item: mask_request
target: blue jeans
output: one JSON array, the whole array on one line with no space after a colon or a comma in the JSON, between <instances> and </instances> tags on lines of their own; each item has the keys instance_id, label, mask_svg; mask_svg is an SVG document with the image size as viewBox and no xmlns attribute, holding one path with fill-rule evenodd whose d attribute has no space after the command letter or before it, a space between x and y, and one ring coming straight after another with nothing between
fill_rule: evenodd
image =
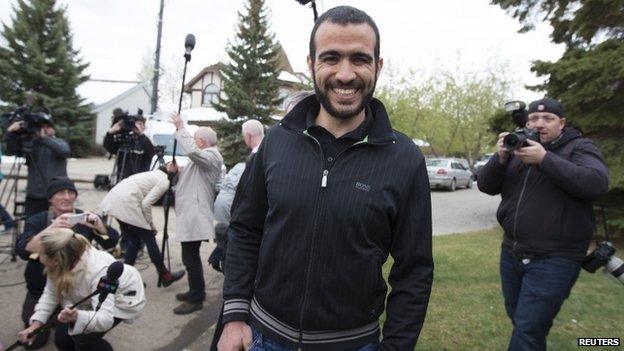
<instances>
[{"instance_id":1,"label":"blue jeans","mask_svg":"<svg viewBox=\"0 0 624 351\"><path fill-rule=\"evenodd\" d=\"M295 349L286 347L273 340L267 338L255 328L252 327L253 338L252 345L249 351L293 351L297 349ZM375 343L368 344L361 347L345 350L346 351L379 351L379 344L375 342Z\"/></svg>"},{"instance_id":2,"label":"blue jeans","mask_svg":"<svg viewBox=\"0 0 624 351\"><path fill-rule=\"evenodd\" d=\"M560 257L552 257L536 259L524 260L503 249L501 253L500 266L501 280L506 312L513 324L513 330L508 349L512 351L521 350L546 350L546 337L560 308L570 292L579 275L581 266L580 262Z\"/></svg>"}]
</instances>

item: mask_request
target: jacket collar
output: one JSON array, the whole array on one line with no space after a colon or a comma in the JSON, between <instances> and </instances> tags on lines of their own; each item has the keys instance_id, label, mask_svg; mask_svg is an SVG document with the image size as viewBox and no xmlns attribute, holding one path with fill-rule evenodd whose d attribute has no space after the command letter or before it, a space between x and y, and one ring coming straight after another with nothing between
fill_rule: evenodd
<instances>
[{"instance_id":1,"label":"jacket collar","mask_svg":"<svg viewBox=\"0 0 624 351\"><path fill-rule=\"evenodd\" d=\"M372 118L367 141L373 143L387 143L395 141L396 137L389 120L385 107L382 102L374 97L368 105L372 113ZM316 95L311 95L300 102L283 118L280 124L286 128L302 133L307 128L306 117L309 110L316 111L320 111L320 104L316 98Z\"/></svg>"},{"instance_id":2,"label":"jacket collar","mask_svg":"<svg viewBox=\"0 0 624 351\"><path fill-rule=\"evenodd\" d=\"M573 128L564 128L561 135L557 139L543 146L547 150L554 150L562 146L572 140L582 137L582 134L577 130Z\"/></svg>"}]
</instances>

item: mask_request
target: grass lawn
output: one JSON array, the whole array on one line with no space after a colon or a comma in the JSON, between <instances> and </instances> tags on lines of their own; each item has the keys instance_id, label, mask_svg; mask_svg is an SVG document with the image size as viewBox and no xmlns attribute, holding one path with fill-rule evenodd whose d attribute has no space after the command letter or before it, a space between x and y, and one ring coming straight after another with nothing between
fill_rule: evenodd
<instances>
[{"instance_id":1,"label":"grass lawn","mask_svg":"<svg viewBox=\"0 0 624 351\"><path fill-rule=\"evenodd\" d=\"M433 251L435 264L434 281L426 319L416 350L505 350L512 327L511 322L505 314L501 292L498 266L502 231L498 229L473 233L433 237ZM580 277L558 315L548 337L548 350L577 350L577 337L619 337L624 343L624 286L604 276L601 271L594 274L582 271ZM390 259L384 267L384 275L388 275L392 263ZM599 350L624 350L623 346L618 347L603 347ZM621 247L616 254L620 258L624 257L624 251Z\"/></svg>"}]
</instances>

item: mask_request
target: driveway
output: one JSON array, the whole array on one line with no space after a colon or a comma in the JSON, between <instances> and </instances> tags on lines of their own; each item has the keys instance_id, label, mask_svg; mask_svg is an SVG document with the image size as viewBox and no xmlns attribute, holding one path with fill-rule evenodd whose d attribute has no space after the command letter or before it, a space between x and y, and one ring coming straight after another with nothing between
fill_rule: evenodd
<instances>
[{"instance_id":1,"label":"driveway","mask_svg":"<svg viewBox=\"0 0 624 351\"><path fill-rule=\"evenodd\" d=\"M221 275L204 263L204 273L206 281L207 298L204 309L200 312L185 316L173 315L172 310L177 304L174 298L174 294L186 291L187 283L185 279L167 288L156 288L156 272L150 261L145 256L137 261L136 267L140 270L146 284L146 295L148 302L141 318L131 325L122 323L110 332L106 338L116 350L205 350L212 337L212 330L218 314L221 303L220 293L223 280ZM466 232L490 228L497 225L494 216L500 198L483 194L474 188L449 192L437 190L432 190L433 233L437 235ZM20 315L25 289L23 274L25 263L18 258L16 262L11 262L7 250L1 247L10 243L10 235L0 235L0 305L3 309L0 313L0 341L5 347L16 341L15 336L22 326ZM78 208L94 210L104 196L104 192L94 190L90 182L96 174L109 174L114 162L103 158L72 160L68 163L69 177L85 181L77 184L79 192ZM182 269L179 244L170 238L170 253L172 270ZM157 227L162 228L164 220L162 208L157 206L153 211ZM214 242L202 245L201 251L204 262L214 246ZM170 219L169 234L173 237L175 228L175 215L172 210ZM9 172L10 164L2 163L2 170L5 175ZM51 340L43 350L54 350ZM159 245L162 239L162 229L157 238ZM20 180L21 187L25 185L25 180Z\"/></svg>"}]
</instances>

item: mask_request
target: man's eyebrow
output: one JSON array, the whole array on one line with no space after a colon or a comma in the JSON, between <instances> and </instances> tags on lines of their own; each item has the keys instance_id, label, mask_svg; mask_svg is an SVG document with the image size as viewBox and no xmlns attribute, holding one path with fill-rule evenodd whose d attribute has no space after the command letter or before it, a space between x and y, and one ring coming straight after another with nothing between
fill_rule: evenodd
<instances>
[{"instance_id":1,"label":"man's eyebrow","mask_svg":"<svg viewBox=\"0 0 624 351\"><path fill-rule=\"evenodd\" d=\"M318 56L319 59L321 59L328 56L344 56L339 51L335 50L329 50L327 51L321 52ZM368 60L373 60L373 56L367 53L363 52L355 52L350 54L347 56L359 58L364 58Z\"/></svg>"},{"instance_id":2,"label":"man's eyebrow","mask_svg":"<svg viewBox=\"0 0 624 351\"><path fill-rule=\"evenodd\" d=\"M322 58L328 56L341 56L341 54L336 50L329 50L327 51L322 52L317 56L320 58Z\"/></svg>"}]
</instances>

